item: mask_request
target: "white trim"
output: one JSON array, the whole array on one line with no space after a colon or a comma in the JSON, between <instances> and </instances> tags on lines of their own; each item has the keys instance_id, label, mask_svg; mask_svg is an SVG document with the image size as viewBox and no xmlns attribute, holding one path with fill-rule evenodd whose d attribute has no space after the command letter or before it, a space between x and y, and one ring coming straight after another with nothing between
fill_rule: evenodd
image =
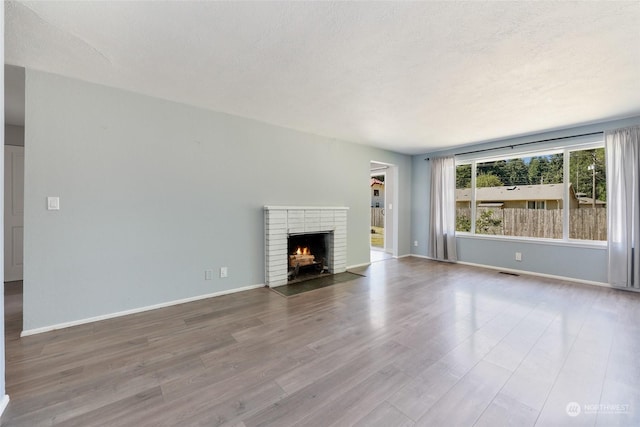
<instances>
[{"instance_id":1,"label":"white trim","mask_svg":"<svg viewBox=\"0 0 640 427\"><path fill-rule=\"evenodd\" d=\"M394 256L392 257L395 259L399 259L409 257L412 255L410 254L404 254L406 255Z\"/></svg>"},{"instance_id":2,"label":"white trim","mask_svg":"<svg viewBox=\"0 0 640 427\"><path fill-rule=\"evenodd\" d=\"M84 324L124 316L167 307L196 301L245 291L260 288L266 286L263 284L257 284L239 288L191 297L143 307L108 314L56 324L44 327L31 329L22 331L20 336L23 337Z\"/></svg>"},{"instance_id":3,"label":"white trim","mask_svg":"<svg viewBox=\"0 0 640 427\"><path fill-rule=\"evenodd\" d=\"M367 263L363 263L349 266L346 267L347 270L355 268L365 267L371 265L371 262L365 262Z\"/></svg>"},{"instance_id":4,"label":"white trim","mask_svg":"<svg viewBox=\"0 0 640 427\"><path fill-rule=\"evenodd\" d=\"M349 207L338 207L316 206L285 206L265 205L263 210L349 210Z\"/></svg>"},{"instance_id":5,"label":"white trim","mask_svg":"<svg viewBox=\"0 0 640 427\"><path fill-rule=\"evenodd\" d=\"M461 261L457 261L458 264L489 269L519 274L535 276L559 280L563 281L567 281L590 285L624 290L624 288L613 287L607 283L569 277L536 272L523 270L514 269L488 265L467 262Z\"/></svg>"},{"instance_id":6,"label":"white trim","mask_svg":"<svg viewBox=\"0 0 640 427\"><path fill-rule=\"evenodd\" d=\"M419 258L431 260L436 260L431 257L423 255L415 254L411 254L408 256Z\"/></svg>"},{"instance_id":7,"label":"white trim","mask_svg":"<svg viewBox=\"0 0 640 427\"><path fill-rule=\"evenodd\" d=\"M466 262L462 261L454 262L458 264L507 272L512 273L535 276L554 279L564 281L568 281L577 283L603 287L625 291L640 292L640 290L632 288L625 288L612 286L607 283L563 276L554 275L530 271L513 269L496 266ZM411 254L412 257L421 258L436 261L438 261L425 255Z\"/></svg>"},{"instance_id":8,"label":"white trim","mask_svg":"<svg viewBox=\"0 0 640 427\"><path fill-rule=\"evenodd\" d=\"M6 393L0 402L0 416L2 415L8 404L10 400L8 393L7 395Z\"/></svg>"}]
</instances>

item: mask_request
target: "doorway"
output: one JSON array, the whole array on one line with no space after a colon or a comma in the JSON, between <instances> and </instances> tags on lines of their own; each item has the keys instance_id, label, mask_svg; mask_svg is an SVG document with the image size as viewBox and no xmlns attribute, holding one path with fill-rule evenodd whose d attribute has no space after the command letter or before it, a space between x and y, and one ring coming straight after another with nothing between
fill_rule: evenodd
<instances>
[{"instance_id":1,"label":"doorway","mask_svg":"<svg viewBox=\"0 0 640 427\"><path fill-rule=\"evenodd\" d=\"M374 262L392 258L393 246L391 239L392 233L390 229L394 222L388 219L393 215L390 193L393 194L392 188L392 180L391 165L375 162L370 162L370 179L369 183L370 191L370 207L371 211L370 218L370 261Z\"/></svg>"},{"instance_id":2,"label":"doorway","mask_svg":"<svg viewBox=\"0 0 640 427\"><path fill-rule=\"evenodd\" d=\"M4 73L4 107L5 111L4 134L4 225L4 275L3 279L4 285L4 314L5 336L11 339L18 339L22 331L23 305L23 259L24 189L24 162L25 158L24 149L25 105L25 68L5 64Z\"/></svg>"},{"instance_id":3,"label":"doorway","mask_svg":"<svg viewBox=\"0 0 640 427\"><path fill-rule=\"evenodd\" d=\"M23 280L23 232L24 210L24 163L25 159L24 148L25 102L25 68L5 64L4 73L4 97L5 111L4 134L5 138L4 159L4 283L13 283Z\"/></svg>"}]
</instances>

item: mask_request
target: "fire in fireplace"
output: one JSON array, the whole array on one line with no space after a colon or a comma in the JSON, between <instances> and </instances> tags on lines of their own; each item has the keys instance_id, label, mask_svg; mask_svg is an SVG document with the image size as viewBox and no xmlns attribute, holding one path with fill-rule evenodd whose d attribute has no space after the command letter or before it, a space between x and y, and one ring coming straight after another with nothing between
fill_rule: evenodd
<instances>
[{"instance_id":1,"label":"fire in fireplace","mask_svg":"<svg viewBox=\"0 0 640 427\"><path fill-rule=\"evenodd\" d=\"M289 266L290 268L298 266L302 267L303 266L314 264L315 260L315 255L311 254L311 253L308 247L302 247L298 246L296 250L293 254L289 256Z\"/></svg>"},{"instance_id":2,"label":"fire in fireplace","mask_svg":"<svg viewBox=\"0 0 640 427\"><path fill-rule=\"evenodd\" d=\"M327 248L329 247L329 240L331 237L331 233L310 233L306 234L290 234L288 237L288 281L300 281L309 278L315 277L328 271L329 267L327 264L328 260Z\"/></svg>"}]
</instances>

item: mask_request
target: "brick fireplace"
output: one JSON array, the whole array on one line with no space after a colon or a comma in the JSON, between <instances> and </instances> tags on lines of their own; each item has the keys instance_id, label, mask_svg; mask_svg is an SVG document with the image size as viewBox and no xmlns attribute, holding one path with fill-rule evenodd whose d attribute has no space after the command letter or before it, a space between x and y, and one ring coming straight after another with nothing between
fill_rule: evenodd
<instances>
[{"instance_id":1,"label":"brick fireplace","mask_svg":"<svg viewBox=\"0 0 640 427\"><path fill-rule=\"evenodd\" d=\"M347 207L314 207L292 206L264 206L265 228L265 285L272 287L286 285L290 276L290 257L289 238L293 236L298 239L302 236L309 235L323 235L326 246L323 257L327 271L333 274L346 271L346 260Z\"/></svg>"}]
</instances>

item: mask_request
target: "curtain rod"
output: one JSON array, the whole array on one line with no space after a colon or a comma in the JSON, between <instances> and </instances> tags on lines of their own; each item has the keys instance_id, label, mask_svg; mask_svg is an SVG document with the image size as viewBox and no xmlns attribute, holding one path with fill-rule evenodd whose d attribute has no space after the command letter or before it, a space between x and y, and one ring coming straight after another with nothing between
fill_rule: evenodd
<instances>
[{"instance_id":1,"label":"curtain rod","mask_svg":"<svg viewBox=\"0 0 640 427\"><path fill-rule=\"evenodd\" d=\"M604 132L600 131L599 132L595 132L559 137L540 140L508 145L497 147L483 149L453 154L455 156L478 153L483 152L501 149L508 148L512 149L515 147L541 143L579 137L596 135L600 134L604 134ZM424 160L428 161L431 158L425 158Z\"/></svg>"}]
</instances>

